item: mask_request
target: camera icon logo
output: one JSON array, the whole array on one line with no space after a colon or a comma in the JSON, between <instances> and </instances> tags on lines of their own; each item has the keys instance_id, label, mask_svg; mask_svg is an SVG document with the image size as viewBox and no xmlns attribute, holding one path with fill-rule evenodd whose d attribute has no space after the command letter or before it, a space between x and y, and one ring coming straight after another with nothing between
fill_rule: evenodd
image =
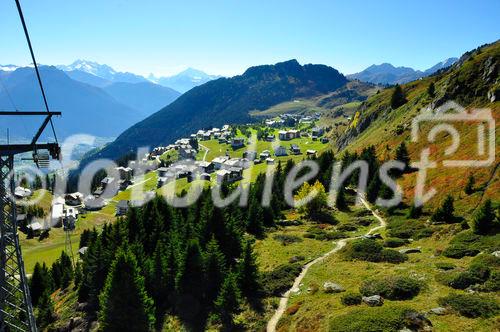
<instances>
[{"instance_id":1,"label":"camera icon logo","mask_svg":"<svg viewBox=\"0 0 500 332\"><path fill-rule=\"evenodd\" d=\"M435 142L439 134L445 134L451 138L451 143L444 151L444 156L448 158L442 161L443 167L487 167L492 165L495 161L495 122L490 109L475 109L470 112L468 112L456 102L451 101L434 110L426 110L414 118L412 122L411 136L412 142L419 142L421 139L421 132L423 128L429 129L426 138L428 143L431 144ZM465 137L461 137L459 129L467 127L469 134ZM470 126L477 126L475 131L470 131ZM428 156L430 153L430 149L428 146L425 151ZM465 149L460 153L459 148ZM454 155L458 155L458 158L453 158ZM471 148L470 144L476 144ZM463 159L464 155L469 159Z\"/></svg>"}]
</instances>

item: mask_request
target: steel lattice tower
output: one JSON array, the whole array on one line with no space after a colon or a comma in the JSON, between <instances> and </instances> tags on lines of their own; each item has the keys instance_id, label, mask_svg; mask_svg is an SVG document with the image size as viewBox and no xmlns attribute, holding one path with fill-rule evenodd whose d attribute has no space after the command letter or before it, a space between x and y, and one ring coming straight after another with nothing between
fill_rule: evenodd
<instances>
[{"instance_id":1,"label":"steel lattice tower","mask_svg":"<svg viewBox=\"0 0 500 332\"><path fill-rule=\"evenodd\" d=\"M14 188L13 164L14 159L14 155L0 155L0 264L0 331L36 331L36 326L24 268L24 264L21 252L17 230L16 213L16 207L12 195Z\"/></svg>"}]
</instances>

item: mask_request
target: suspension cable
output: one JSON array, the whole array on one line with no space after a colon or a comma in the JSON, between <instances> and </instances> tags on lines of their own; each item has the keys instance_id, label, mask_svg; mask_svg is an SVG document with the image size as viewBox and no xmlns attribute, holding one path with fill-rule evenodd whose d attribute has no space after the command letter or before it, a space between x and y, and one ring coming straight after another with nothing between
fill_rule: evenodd
<instances>
[{"instance_id":1,"label":"suspension cable","mask_svg":"<svg viewBox=\"0 0 500 332\"><path fill-rule=\"evenodd\" d=\"M22 24L29 48L36 74L43 98L46 110L48 113L50 112L47 100L43 86L41 78L37 64L33 50L29 35L23 14L19 0L15 0L16 4ZM55 140L56 143L58 143L57 137L53 123L52 118L50 118L50 123Z\"/></svg>"}]
</instances>

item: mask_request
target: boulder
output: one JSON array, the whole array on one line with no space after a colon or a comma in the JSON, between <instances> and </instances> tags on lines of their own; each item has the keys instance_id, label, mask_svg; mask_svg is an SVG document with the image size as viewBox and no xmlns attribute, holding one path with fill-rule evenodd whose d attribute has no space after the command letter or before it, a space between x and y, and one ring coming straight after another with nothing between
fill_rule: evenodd
<instances>
[{"instance_id":1,"label":"boulder","mask_svg":"<svg viewBox=\"0 0 500 332\"><path fill-rule=\"evenodd\" d=\"M379 295L374 295L372 296L363 296L362 299L363 302L370 306L382 306L383 302L383 298Z\"/></svg>"},{"instance_id":2,"label":"boulder","mask_svg":"<svg viewBox=\"0 0 500 332\"><path fill-rule=\"evenodd\" d=\"M383 238L380 233L375 233L373 234L368 234L361 236L365 239L383 239Z\"/></svg>"},{"instance_id":3,"label":"boulder","mask_svg":"<svg viewBox=\"0 0 500 332\"><path fill-rule=\"evenodd\" d=\"M301 261L305 259L303 256L294 256L289 259L289 263L296 263Z\"/></svg>"},{"instance_id":4,"label":"boulder","mask_svg":"<svg viewBox=\"0 0 500 332\"><path fill-rule=\"evenodd\" d=\"M399 250L400 253L405 254L417 253L421 253L421 248L419 247L415 248L404 248Z\"/></svg>"},{"instance_id":5,"label":"boulder","mask_svg":"<svg viewBox=\"0 0 500 332\"><path fill-rule=\"evenodd\" d=\"M500 251L494 251L496 252L492 252L492 255L496 257L499 257L500 259Z\"/></svg>"},{"instance_id":6,"label":"boulder","mask_svg":"<svg viewBox=\"0 0 500 332\"><path fill-rule=\"evenodd\" d=\"M325 293L337 293L344 292L345 290L345 288L340 285L339 284L327 281L323 285L323 289Z\"/></svg>"},{"instance_id":7,"label":"boulder","mask_svg":"<svg viewBox=\"0 0 500 332\"><path fill-rule=\"evenodd\" d=\"M437 307L429 310L429 314L440 315L445 315L447 313L447 309L443 307Z\"/></svg>"},{"instance_id":8,"label":"boulder","mask_svg":"<svg viewBox=\"0 0 500 332\"><path fill-rule=\"evenodd\" d=\"M404 319L406 327L413 331L431 331L433 330L431 321L421 313L411 311L406 313Z\"/></svg>"}]
</instances>

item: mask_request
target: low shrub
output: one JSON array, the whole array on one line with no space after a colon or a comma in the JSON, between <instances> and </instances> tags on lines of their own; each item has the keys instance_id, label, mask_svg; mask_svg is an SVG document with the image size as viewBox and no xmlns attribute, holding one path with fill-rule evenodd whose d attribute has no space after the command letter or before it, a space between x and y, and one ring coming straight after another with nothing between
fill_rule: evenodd
<instances>
[{"instance_id":1,"label":"low shrub","mask_svg":"<svg viewBox=\"0 0 500 332\"><path fill-rule=\"evenodd\" d=\"M416 220L394 219L389 222L388 229L388 236L391 237L407 239L411 238L415 238L416 235L424 229L429 228L426 226L424 221Z\"/></svg>"},{"instance_id":2,"label":"low shrub","mask_svg":"<svg viewBox=\"0 0 500 332\"><path fill-rule=\"evenodd\" d=\"M394 248L402 246L408 243L409 242L405 239L397 238L387 238L384 242L384 246L387 247Z\"/></svg>"},{"instance_id":3,"label":"low shrub","mask_svg":"<svg viewBox=\"0 0 500 332\"><path fill-rule=\"evenodd\" d=\"M326 239L329 240L334 240L341 239L349 237L346 233L338 231L331 231L326 233Z\"/></svg>"},{"instance_id":4,"label":"low shrub","mask_svg":"<svg viewBox=\"0 0 500 332\"><path fill-rule=\"evenodd\" d=\"M458 258L462 258L466 256L476 256L480 251L477 249L473 249L463 245L459 244L452 244L445 249L442 254L446 257L460 259Z\"/></svg>"},{"instance_id":5,"label":"low shrub","mask_svg":"<svg viewBox=\"0 0 500 332\"><path fill-rule=\"evenodd\" d=\"M449 307L463 316L473 318L481 317L486 318L492 317L500 313L500 307L495 299L475 294L452 294L438 299L438 303L442 306Z\"/></svg>"},{"instance_id":6,"label":"low shrub","mask_svg":"<svg viewBox=\"0 0 500 332\"><path fill-rule=\"evenodd\" d=\"M437 262L439 263L435 263L436 268L440 269L441 270L452 270L456 268L456 265L452 264L453 263L443 262Z\"/></svg>"},{"instance_id":7,"label":"low shrub","mask_svg":"<svg viewBox=\"0 0 500 332\"><path fill-rule=\"evenodd\" d=\"M486 291L496 291L499 286L500 264L500 258L487 254L481 254L473 259L466 271L458 274L450 280L449 285L450 286L456 289L465 289L470 286L475 285L480 285L479 290Z\"/></svg>"},{"instance_id":8,"label":"low shrub","mask_svg":"<svg viewBox=\"0 0 500 332\"><path fill-rule=\"evenodd\" d=\"M357 225L350 223L345 223L338 226L337 225L337 230L342 231L356 231L357 229Z\"/></svg>"},{"instance_id":9,"label":"low shrub","mask_svg":"<svg viewBox=\"0 0 500 332\"><path fill-rule=\"evenodd\" d=\"M417 240L420 239L431 237L433 235L434 231L432 228L426 227L427 228L423 228L416 232L413 238Z\"/></svg>"},{"instance_id":10,"label":"low shrub","mask_svg":"<svg viewBox=\"0 0 500 332\"><path fill-rule=\"evenodd\" d=\"M362 218L358 218L355 223L361 226L368 226L372 224L373 223L373 219L370 217L366 217Z\"/></svg>"},{"instance_id":11,"label":"low shrub","mask_svg":"<svg viewBox=\"0 0 500 332\"><path fill-rule=\"evenodd\" d=\"M357 305L361 304L362 300L362 298L361 294L357 293L345 293L341 298L341 303L346 306Z\"/></svg>"},{"instance_id":12,"label":"low shrub","mask_svg":"<svg viewBox=\"0 0 500 332\"><path fill-rule=\"evenodd\" d=\"M398 331L406 327L405 317L409 313L413 312L413 310L406 308L385 306L383 307L363 308L355 309L346 314L335 316L331 319L329 327L329 332L371 332L375 331L380 332L389 332Z\"/></svg>"},{"instance_id":13,"label":"low shrub","mask_svg":"<svg viewBox=\"0 0 500 332\"><path fill-rule=\"evenodd\" d=\"M389 249L385 249L380 243L374 240L370 239L361 239L353 241L347 245L343 252L345 257L351 260L356 259L373 262L382 262L399 263L403 262L407 259L407 255L400 253L397 251Z\"/></svg>"},{"instance_id":14,"label":"low shrub","mask_svg":"<svg viewBox=\"0 0 500 332\"><path fill-rule=\"evenodd\" d=\"M381 279L374 279L365 281L360 288L360 293L365 296L379 295L390 300L406 300L411 299L417 295L418 295L422 287L421 282L413 278L402 276L392 276Z\"/></svg>"},{"instance_id":15,"label":"low shrub","mask_svg":"<svg viewBox=\"0 0 500 332\"><path fill-rule=\"evenodd\" d=\"M298 242L302 242L303 241L302 238L299 237L294 235L282 234L277 234L273 236L273 239L279 242L283 245L286 245Z\"/></svg>"},{"instance_id":16,"label":"low shrub","mask_svg":"<svg viewBox=\"0 0 500 332\"><path fill-rule=\"evenodd\" d=\"M302 269L301 265L297 263L292 264L287 264L279 266L272 271L263 273L261 282L262 282L264 294L268 296L279 296L289 288L292 284L297 275L299 275Z\"/></svg>"}]
</instances>

